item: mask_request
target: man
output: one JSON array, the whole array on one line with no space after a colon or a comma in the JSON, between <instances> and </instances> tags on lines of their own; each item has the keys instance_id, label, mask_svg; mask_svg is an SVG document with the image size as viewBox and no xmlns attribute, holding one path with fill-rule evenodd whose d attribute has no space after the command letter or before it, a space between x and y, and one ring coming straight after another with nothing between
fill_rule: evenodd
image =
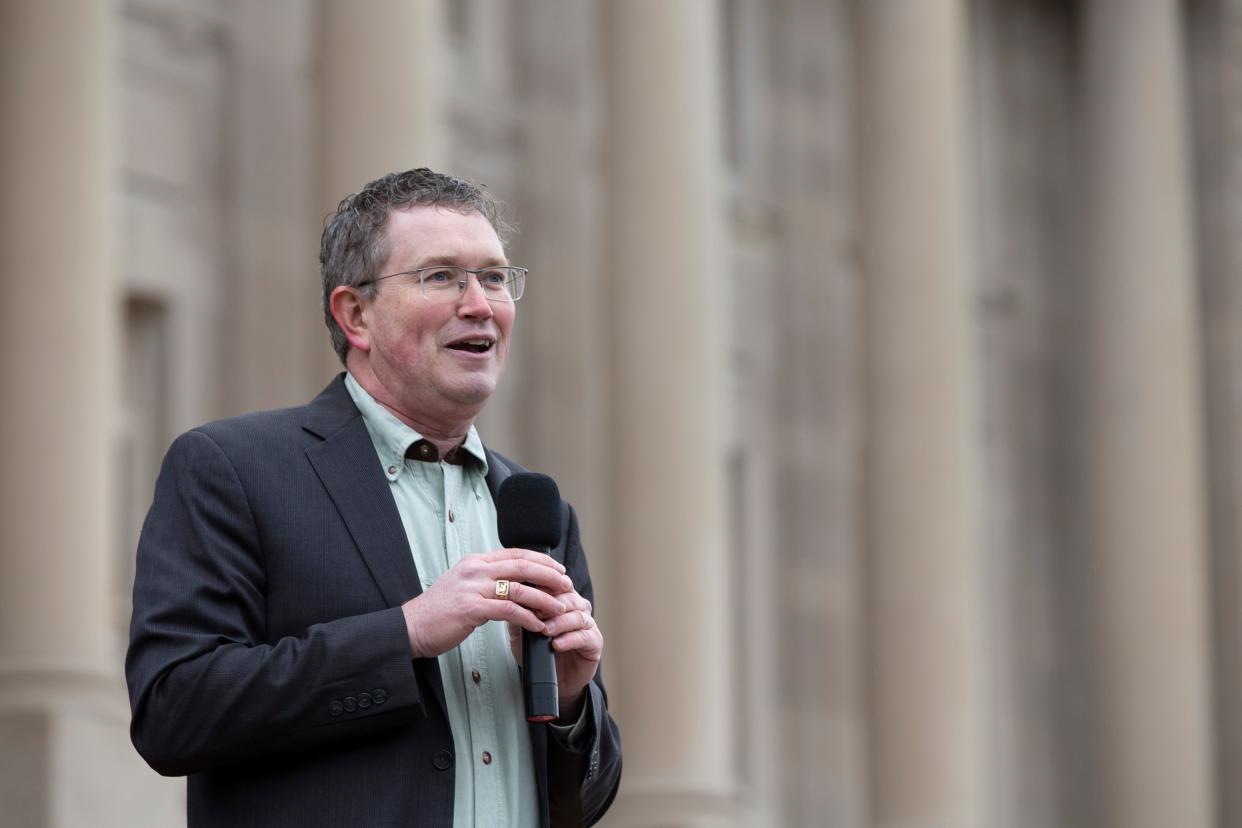
<instances>
[{"instance_id":1,"label":"man","mask_svg":"<svg viewBox=\"0 0 1242 828\"><path fill-rule=\"evenodd\" d=\"M620 742L598 671L604 640L591 615L592 588L573 510L563 503L562 537L551 555L499 547L493 496L503 479L522 468L484 447L473 424L502 375L526 271L508 265L496 202L470 182L421 169L385 176L344 200L325 225L320 256L326 321L346 370L307 406L217 421L180 436L168 451L139 544L128 667L134 745L153 768L166 775L187 774L190 825L422 826L591 824L609 807L620 780ZM550 636L556 653L561 719L549 724L526 724L514 641L522 628Z\"/></svg>"}]
</instances>

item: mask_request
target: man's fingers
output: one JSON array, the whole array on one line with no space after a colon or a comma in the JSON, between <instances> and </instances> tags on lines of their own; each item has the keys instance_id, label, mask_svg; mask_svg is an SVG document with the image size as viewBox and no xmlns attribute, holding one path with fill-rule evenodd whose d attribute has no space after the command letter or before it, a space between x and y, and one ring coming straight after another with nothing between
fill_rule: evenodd
<instances>
[{"instance_id":1,"label":"man's fingers","mask_svg":"<svg viewBox=\"0 0 1242 828\"><path fill-rule=\"evenodd\" d=\"M526 607L537 613L541 613L546 617L561 615L567 609L561 601L544 591L532 586L517 582L510 582L508 600Z\"/></svg>"},{"instance_id":2,"label":"man's fingers","mask_svg":"<svg viewBox=\"0 0 1242 828\"><path fill-rule=\"evenodd\" d=\"M552 638L552 647L557 652L578 651L582 656L598 661L598 655L602 648L602 643L595 629L578 629Z\"/></svg>"},{"instance_id":3,"label":"man's fingers","mask_svg":"<svg viewBox=\"0 0 1242 828\"><path fill-rule=\"evenodd\" d=\"M590 630L596 626L594 619L586 609L568 609L563 613L547 622L549 635L554 637L577 630ZM567 596L563 595L557 597L562 601L566 600Z\"/></svg>"},{"instance_id":4,"label":"man's fingers","mask_svg":"<svg viewBox=\"0 0 1242 828\"><path fill-rule=\"evenodd\" d=\"M513 626L517 626L541 634L546 631L546 625L530 610L510 600L504 599L484 599L484 614L491 620L506 621Z\"/></svg>"},{"instance_id":5,"label":"man's fingers","mask_svg":"<svg viewBox=\"0 0 1242 828\"><path fill-rule=\"evenodd\" d=\"M579 610L585 612L587 616L593 615L593 607L590 601L573 590L557 595L557 597L565 606L567 611Z\"/></svg>"},{"instance_id":6,"label":"man's fingers","mask_svg":"<svg viewBox=\"0 0 1242 828\"><path fill-rule=\"evenodd\" d=\"M488 568L488 576L495 580L505 579L514 582L526 582L542 587L547 591L556 594L572 590L572 581L560 571L545 563L526 559L511 559L491 563ZM541 555L547 562L556 563L552 559L545 555Z\"/></svg>"},{"instance_id":7,"label":"man's fingers","mask_svg":"<svg viewBox=\"0 0 1242 828\"><path fill-rule=\"evenodd\" d=\"M484 561L491 563L507 561L526 560L555 569L562 574L566 571L565 566L545 553L521 548L502 548L485 553L480 556Z\"/></svg>"}]
</instances>

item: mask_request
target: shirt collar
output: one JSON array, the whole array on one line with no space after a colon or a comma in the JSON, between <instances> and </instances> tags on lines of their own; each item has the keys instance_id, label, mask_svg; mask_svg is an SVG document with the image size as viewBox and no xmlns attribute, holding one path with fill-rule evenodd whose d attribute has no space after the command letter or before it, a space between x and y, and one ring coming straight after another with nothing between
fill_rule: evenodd
<instances>
[{"instance_id":1,"label":"shirt collar","mask_svg":"<svg viewBox=\"0 0 1242 828\"><path fill-rule=\"evenodd\" d=\"M344 383L350 395L360 412L376 450L384 472L390 481L396 480L405 468L406 455L411 446L423 439L423 435L400 420L390 411L377 401L347 372ZM483 476L488 473L488 464L482 441L475 427L471 425L460 449L476 460Z\"/></svg>"}]
</instances>

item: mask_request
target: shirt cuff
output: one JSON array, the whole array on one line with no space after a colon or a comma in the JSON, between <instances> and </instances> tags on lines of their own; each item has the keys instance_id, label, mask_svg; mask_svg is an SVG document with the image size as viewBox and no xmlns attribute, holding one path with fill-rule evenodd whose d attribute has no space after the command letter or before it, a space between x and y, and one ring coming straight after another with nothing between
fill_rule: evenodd
<instances>
[{"instance_id":1,"label":"shirt cuff","mask_svg":"<svg viewBox=\"0 0 1242 828\"><path fill-rule=\"evenodd\" d=\"M564 749L573 752L583 752L590 746L592 735L591 731L594 719L592 705L592 694L589 684L584 695L584 701L577 721L571 725L561 725L549 723L548 728L555 739Z\"/></svg>"}]
</instances>

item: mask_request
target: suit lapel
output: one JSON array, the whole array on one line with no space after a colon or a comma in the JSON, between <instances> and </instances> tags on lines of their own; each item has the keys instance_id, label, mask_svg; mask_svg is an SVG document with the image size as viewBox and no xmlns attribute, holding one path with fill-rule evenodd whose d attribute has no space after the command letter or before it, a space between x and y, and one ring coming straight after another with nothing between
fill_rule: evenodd
<instances>
[{"instance_id":1,"label":"suit lapel","mask_svg":"<svg viewBox=\"0 0 1242 828\"><path fill-rule=\"evenodd\" d=\"M421 586L407 537L387 480L382 473L374 446L361 416L345 388L342 374L311 404L304 429L324 439L306 449L308 458L336 507L357 548L389 607L398 607L421 592ZM426 677L443 710L447 711L437 658L421 659Z\"/></svg>"},{"instance_id":2,"label":"suit lapel","mask_svg":"<svg viewBox=\"0 0 1242 828\"><path fill-rule=\"evenodd\" d=\"M336 506L389 607L398 607L421 590L410 548L388 483L381 473L374 447L360 415L354 423L307 450L308 457Z\"/></svg>"}]
</instances>

